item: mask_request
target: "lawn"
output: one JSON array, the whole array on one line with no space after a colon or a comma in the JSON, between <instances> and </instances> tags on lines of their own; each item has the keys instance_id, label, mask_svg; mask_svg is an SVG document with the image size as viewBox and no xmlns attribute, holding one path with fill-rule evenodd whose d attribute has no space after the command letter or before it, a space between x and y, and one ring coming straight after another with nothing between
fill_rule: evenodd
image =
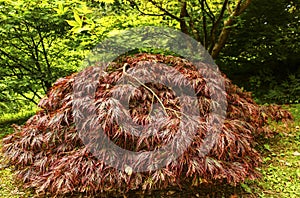
<instances>
[{"instance_id":1,"label":"lawn","mask_svg":"<svg viewBox=\"0 0 300 198\"><path fill-rule=\"evenodd\" d=\"M12 198L25 197L29 197L29 191L24 191L20 185L14 178L11 168L7 167L5 163L3 163L3 159L4 160L2 155L0 155L0 197L3 198ZM13 124L17 124L19 125L23 124L26 120L34 114L36 110L36 108L29 108L24 110L17 113L10 113L1 115L0 120L0 136L1 142L2 144L2 138L11 133L14 131L11 125ZM0 145L1 148L1 144Z\"/></svg>"},{"instance_id":2,"label":"lawn","mask_svg":"<svg viewBox=\"0 0 300 198\"><path fill-rule=\"evenodd\" d=\"M283 106L291 111L295 119L295 121L291 123L275 123L271 125L276 133L274 137L268 139L264 139L260 141L257 149L262 153L263 159L263 164L259 169L262 174L262 178L260 180L248 181L236 187L225 186L206 189L196 189L179 191L178 189L167 190L163 197L202 197L203 194L211 194L204 197L229 197L233 198L238 197L272 197L276 198L289 197L300 197L300 120L300 105ZM0 197L6 198L9 197L33 197L34 195L31 191L23 189L18 181L13 177L13 170L2 162L4 157L0 156L1 165L0 166ZM6 135L13 132L11 125L12 123L22 124L34 113L35 109L31 109L15 114L5 114L0 119L0 137L1 139ZM132 197L134 193L136 197L140 197L137 192L132 192L129 197ZM156 197L158 193L154 192L152 196L142 196L145 197Z\"/></svg>"}]
</instances>

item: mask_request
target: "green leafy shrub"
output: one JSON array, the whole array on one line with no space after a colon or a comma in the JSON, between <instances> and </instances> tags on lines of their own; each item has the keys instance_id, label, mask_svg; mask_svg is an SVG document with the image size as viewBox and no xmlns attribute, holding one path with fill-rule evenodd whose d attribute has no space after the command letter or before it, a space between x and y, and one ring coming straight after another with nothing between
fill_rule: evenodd
<instances>
[{"instance_id":1,"label":"green leafy shrub","mask_svg":"<svg viewBox=\"0 0 300 198\"><path fill-rule=\"evenodd\" d=\"M256 96L262 104L263 103L267 103L288 104L299 103L300 93L300 74L290 74L287 79L282 81L278 81L274 76L269 78L264 75L260 76L254 76L250 78L250 81L252 85L252 87L255 87L254 91Z\"/></svg>"},{"instance_id":2,"label":"green leafy shrub","mask_svg":"<svg viewBox=\"0 0 300 198\"><path fill-rule=\"evenodd\" d=\"M11 164L15 166L18 176L24 182L25 186L35 188L38 193L59 195L71 193L82 192L92 195L99 192L120 193L136 189L149 190L165 188L169 186L175 186L190 185L195 186L205 183L209 184L222 183L236 184L242 182L247 178L252 180L260 176L255 169L261 162L260 154L254 149L255 141L255 136L272 133L268 127L268 120L292 119L290 113L276 106L260 107L252 100L250 93L244 92L225 78L228 105L226 118L222 126L222 130L215 133L213 137L212 149L205 155L200 152L204 139L210 133L206 121L211 105L218 105L213 103L205 81L203 77L194 65L184 59L172 56L139 54L134 56L124 57L111 64L109 71L99 77L94 67L89 67L81 73L59 79L53 86L45 98L40 101L39 105L42 109L29 119L24 126L15 129L15 133L3 139L3 151ZM143 125L151 123L148 118L151 113L152 105L160 101L167 115L160 121L165 128L160 130L155 134L149 137L135 136L126 128L122 128L116 121L117 117L122 119L122 112L113 111L111 100L112 92L123 96L129 90L117 83L124 75L124 64L127 71L136 71L138 63L163 63L171 66L178 71L187 79L193 82L193 87L196 93L203 121L199 120L199 128L193 128L195 133L191 143L184 152L177 160L168 162L163 168L151 171L141 172L120 171L106 165L102 158L96 158L79 137L75 124L74 118L90 107L83 105L88 96L84 92L78 92L78 98L74 98L73 89L80 89L84 84L84 80L74 85L75 78L81 75L97 79L97 87L96 96L94 101L97 108L96 121L87 116L83 125L89 127L102 127L109 139L122 148L138 152L155 150L173 138L176 134L180 118L180 105L174 92L161 84L148 83L141 86L131 94L129 102L129 113L135 123ZM96 149L101 139L98 133L87 133L85 137L91 137L96 141L91 143ZM172 78L172 74L165 74L174 83L180 84L184 83L183 79ZM108 157L115 154L105 152L103 157ZM78 110L72 113L73 106L79 106ZM183 136L189 138L188 134L181 131ZM126 156L123 157L120 161L127 161ZM176 146L181 149L180 141Z\"/></svg>"}]
</instances>

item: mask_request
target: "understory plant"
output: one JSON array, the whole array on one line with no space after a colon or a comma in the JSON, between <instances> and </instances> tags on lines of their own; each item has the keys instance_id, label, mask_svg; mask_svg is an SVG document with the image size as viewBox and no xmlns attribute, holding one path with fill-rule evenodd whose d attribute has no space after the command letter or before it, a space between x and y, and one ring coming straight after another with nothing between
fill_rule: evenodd
<instances>
[{"instance_id":1,"label":"understory plant","mask_svg":"<svg viewBox=\"0 0 300 198\"><path fill-rule=\"evenodd\" d=\"M242 182L246 179L257 179L260 174L255 170L261 163L260 154L254 149L256 142L256 137L273 135L267 124L273 120L279 121L292 119L291 114L277 106L265 106L261 107L254 102L250 93L244 91L235 85L224 75L227 106L225 118L218 129L211 129L207 121L214 106L220 105L221 101L213 101L212 96L218 97L222 90L217 86L215 94L207 88L207 74L205 80L201 72L206 72L205 68L200 71L190 62L182 58L172 56L154 55L141 53L133 56L124 56L116 60L102 73L97 72L97 67L89 67L81 72L57 80L45 98L41 100L39 104L40 110L26 122L24 126L15 126L15 133L6 137L3 141L3 151L9 163L15 167L19 179L23 181L25 187L33 188L40 194L62 195L76 193L85 193L91 195L101 192L110 193L122 193L131 190L148 190L161 189L169 187L196 186L204 183L208 184L223 183L234 185ZM141 166L146 167L151 165L149 161L142 159L133 167L126 167L126 161L130 160L128 156L122 156L116 163L124 169L117 169L108 165L105 159L118 155L110 150L97 150L102 154L96 155L91 148L96 150L102 146L104 135L117 146L134 152L155 151L177 138L179 132L183 140L190 139L190 144L186 145L183 141L172 145L175 152L183 149L183 153L174 160L167 161L161 168L138 172L132 171ZM197 105L195 110L200 116L190 122L196 122L196 127L188 122L180 128L181 119L188 116L181 111L183 103L178 98L174 90L163 84L153 82L143 83L130 74L137 72L140 65L150 68L142 71L145 78L155 74L147 72L156 67L160 69L160 63L168 65L181 74L182 78L174 78L174 74L170 72L165 74L167 81L179 86L185 83L186 78L190 83L196 95ZM128 102L128 110L120 109L115 97ZM148 126L148 129L157 129L156 133L148 135L147 130L136 128L134 124L141 126ZM203 153L207 137L211 137L209 143L209 149ZM91 101L88 91L95 89L94 97ZM86 84L86 79L96 79L95 84ZM127 117L131 118L133 125L127 124ZM163 116L156 112L157 109L161 109ZM127 80L132 83L119 83ZM206 69L207 63L201 63ZM86 139L92 140L86 144ZM84 121L78 123L79 118ZM135 84L135 89L130 88ZM96 131L102 130L103 134Z\"/></svg>"}]
</instances>

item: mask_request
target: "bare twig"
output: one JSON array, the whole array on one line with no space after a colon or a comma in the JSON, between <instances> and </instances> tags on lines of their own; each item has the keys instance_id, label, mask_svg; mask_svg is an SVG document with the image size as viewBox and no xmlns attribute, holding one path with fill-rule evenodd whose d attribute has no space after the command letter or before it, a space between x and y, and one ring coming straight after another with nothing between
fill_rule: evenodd
<instances>
[{"instance_id":1,"label":"bare twig","mask_svg":"<svg viewBox=\"0 0 300 198\"><path fill-rule=\"evenodd\" d=\"M209 17L210 17L214 24L215 19L215 16L211 10L209 5L208 4L206 0L203 0L208 11L207 12L205 8L205 11Z\"/></svg>"},{"instance_id":2,"label":"bare twig","mask_svg":"<svg viewBox=\"0 0 300 198\"><path fill-rule=\"evenodd\" d=\"M126 71L126 66L129 64L124 64L123 69L123 74L132 78L135 80L141 85L153 94L153 95L158 101L162 107L166 116L169 116L163 103L161 100L153 90L138 79L137 78L133 76L128 74Z\"/></svg>"},{"instance_id":3,"label":"bare twig","mask_svg":"<svg viewBox=\"0 0 300 198\"><path fill-rule=\"evenodd\" d=\"M134 6L135 6L135 7L141 14L149 16L165 16L165 13L163 14L147 13L145 12L140 9L137 3L133 0L129 0L130 3Z\"/></svg>"},{"instance_id":4,"label":"bare twig","mask_svg":"<svg viewBox=\"0 0 300 198\"><path fill-rule=\"evenodd\" d=\"M159 5L157 4L158 3L152 0L149 0L150 3L155 6L163 12L165 13L165 15L169 16L174 19L178 21L179 22L181 22L182 19L178 17L175 15L174 15L167 10L163 8Z\"/></svg>"}]
</instances>

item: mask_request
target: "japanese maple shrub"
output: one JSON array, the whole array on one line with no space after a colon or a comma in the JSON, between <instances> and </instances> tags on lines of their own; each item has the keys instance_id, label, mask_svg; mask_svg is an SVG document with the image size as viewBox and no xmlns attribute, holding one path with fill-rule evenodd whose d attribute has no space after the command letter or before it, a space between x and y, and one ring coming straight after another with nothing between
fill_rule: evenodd
<instances>
[{"instance_id":1,"label":"japanese maple shrub","mask_svg":"<svg viewBox=\"0 0 300 198\"><path fill-rule=\"evenodd\" d=\"M25 186L33 188L39 193L49 193L55 195L62 195L68 193L84 192L90 195L101 192L125 192L129 190L139 189L148 190L165 188L169 186L181 186L185 184L197 185L203 182L223 182L234 185L245 180L260 177L255 168L260 165L261 159L259 153L254 149L255 137L259 135L269 135L268 120L274 120L291 119L291 115L277 106L266 107L262 108L253 101L251 94L243 91L224 76L225 82L227 105L226 118L223 123L220 131L213 136L214 140L210 150L203 156L199 151L209 130L205 124L196 129L190 145L186 149L176 160L169 162L161 168L142 172L121 171L107 165L103 159L95 157L88 147L79 136L74 117L81 114L84 108L85 96L79 93L75 100L73 93L75 79L78 73L67 77L58 79L45 98L41 100L39 104L40 110L21 127L15 126L15 133L6 137L3 141L3 151L11 165L15 166L19 178L23 181ZM178 71L188 80L194 80L193 87L197 96L199 111L204 121L209 113L213 102L206 88L203 77L191 62L179 57L158 55L139 54L120 58L111 64L103 75L96 72L94 67L86 68L81 74L98 79L94 102L99 120L86 119L84 126L101 126L107 136L117 145L125 149L137 152L155 150L174 138L182 115L180 111L180 103L174 92L168 87L158 83L141 84L130 96L128 109L132 120L139 125L151 124L152 105L156 103L163 107L166 115L161 121L164 125L164 133L155 134L146 138L142 136L136 136L118 125L113 118L123 116L120 112L113 111L110 98L114 92L120 95L126 95L128 90L116 82L141 63L162 63L172 67ZM97 133L91 133L88 138L101 139ZM82 105L77 111L73 111L75 105ZM180 84L180 79L172 79ZM81 86L80 81L76 86Z\"/></svg>"}]
</instances>

